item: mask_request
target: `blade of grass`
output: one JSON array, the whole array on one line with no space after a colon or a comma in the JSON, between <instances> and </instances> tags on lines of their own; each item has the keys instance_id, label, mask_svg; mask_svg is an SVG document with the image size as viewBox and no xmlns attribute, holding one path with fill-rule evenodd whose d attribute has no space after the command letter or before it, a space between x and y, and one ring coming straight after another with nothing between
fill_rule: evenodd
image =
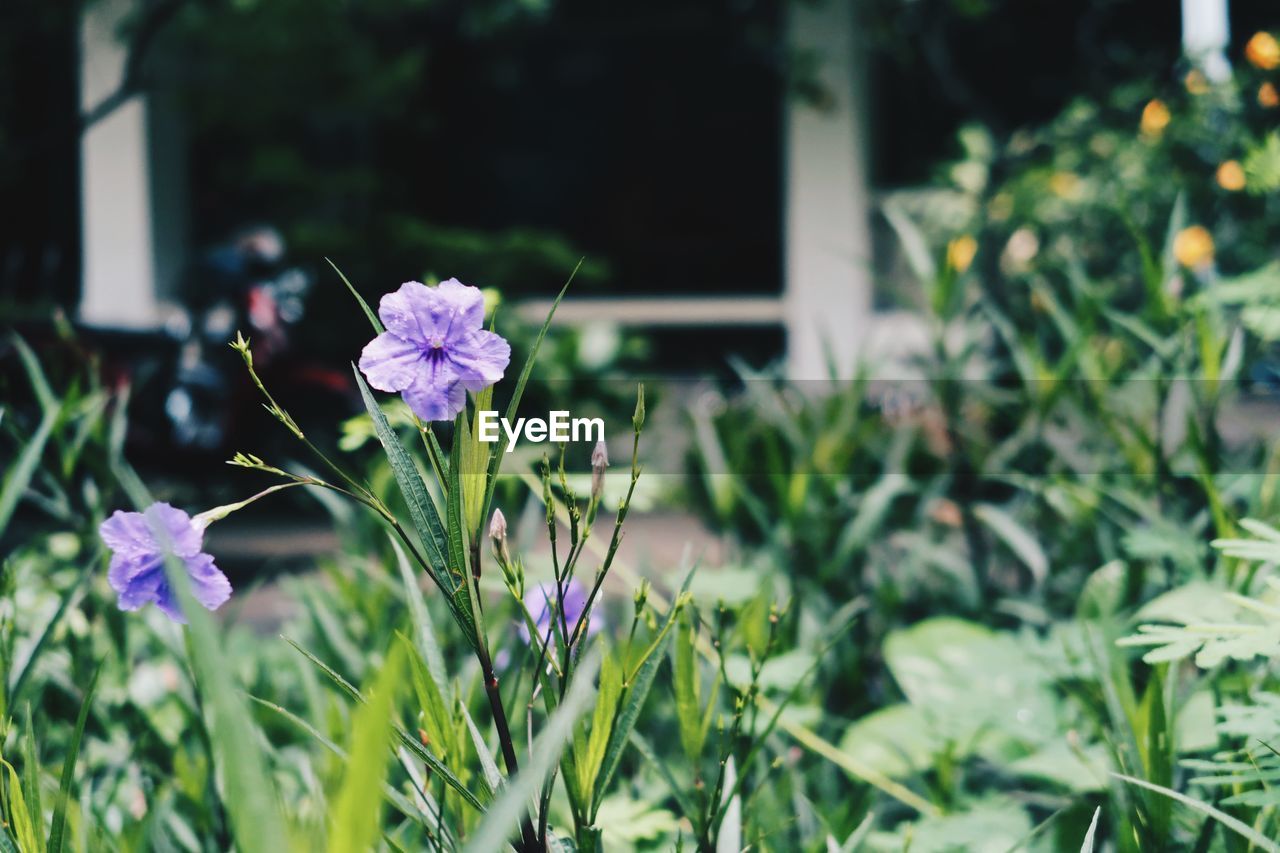
<instances>
[{"instance_id":1,"label":"blade of grass","mask_svg":"<svg viewBox=\"0 0 1280 853\"><path fill-rule=\"evenodd\" d=\"M48 847L49 853L61 853L65 842L67 818L67 810L71 789L74 782L74 774L85 727L87 723L95 690L101 671L100 667L94 674L85 693L63 764L59 788L55 803Z\"/></svg>"},{"instance_id":2,"label":"blade of grass","mask_svg":"<svg viewBox=\"0 0 1280 853\"><path fill-rule=\"evenodd\" d=\"M331 853L371 849L379 838L383 807L382 789L387 780L393 736L396 692L402 678L405 662L404 648L397 642L392 647L383 666L376 676L367 702L357 707L351 722L352 729L346 769L334 806L328 848Z\"/></svg>"},{"instance_id":3,"label":"blade of grass","mask_svg":"<svg viewBox=\"0 0 1280 853\"><path fill-rule=\"evenodd\" d=\"M380 320L360 294L345 275L330 258L325 259L337 274L361 308L377 334L381 334L385 330Z\"/></svg>"},{"instance_id":4,"label":"blade of grass","mask_svg":"<svg viewBox=\"0 0 1280 853\"><path fill-rule=\"evenodd\" d=\"M530 799L537 795L546 777L556 766L564 749L571 739L575 724L581 715L590 709L595 696L594 682L600 661L599 652L594 650L584 657L564 699L550 716L532 747L530 760L525 762L519 774L511 779L491 806L465 848L465 853L489 853L504 849L509 840L516 835Z\"/></svg>"},{"instance_id":5,"label":"blade of grass","mask_svg":"<svg viewBox=\"0 0 1280 853\"><path fill-rule=\"evenodd\" d=\"M1112 773L1114 777L1122 781L1163 795L1217 821L1250 842L1256 847L1269 853L1280 853L1280 844L1267 838L1243 822L1209 804L1167 787L1160 786L1138 778Z\"/></svg>"},{"instance_id":6,"label":"blade of grass","mask_svg":"<svg viewBox=\"0 0 1280 853\"><path fill-rule=\"evenodd\" d=\"M580 259L556 297L531 347L508 404L506 416L508 420L514 423L524 391L532 372L541 345L548 331L556 311L583 263ZM480 518L488 518L497 477L504 453L495 452L490 455L487 469L485 493Z\"/></svg>"}]
</instances>

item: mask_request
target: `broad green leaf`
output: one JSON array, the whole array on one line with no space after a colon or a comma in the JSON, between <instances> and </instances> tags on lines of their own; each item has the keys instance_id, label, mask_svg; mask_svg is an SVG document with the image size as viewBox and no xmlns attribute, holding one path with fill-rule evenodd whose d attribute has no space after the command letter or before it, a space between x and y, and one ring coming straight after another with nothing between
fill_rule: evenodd
<instances>
[{"instance_id":1,"label":"broad green leaf","mask_svg":"<svg viewBox=\"0 0 1280 853\"><path fill-rule=\"evenodd\" d=\"M356 709L351 722L352 729L345 774L334 805L328 849L333 853L368 850L374 847L381 835L382 789L387 779L394 730L395 698L405 664L405 645L397 643L392 648L385 663L376 677L367 702Z\"/></svg>"},{"instance_id":2,"label":"broad green leaf","mask_svg":"<svg viewBox=\"0 0 1280 853\"><path fill-rule=\"evenodd\" d=\"M531 748L531 754L518 774L510 780L499 796L490 806L465 849L466 853L492 853L505 848L506 843L514 836L531 800L537 795L547 777L556 766L564 749L571 739L578 718L590 708L595 696L594 682L600 663L599 651L592 651L583 658L564 698L547 720Z\"/></svg>"},{"instance_id":3,"label":"broad green leaf","mask_svg":"<svg viewBox=\"0 0 1280 853\"><path fill-rule=\"evenodd\" d=\"M931 764L933 756L944 746L931 730L920 710L911 705L900 703L875 710L854 722L840 741L840 750L851 757L860 765L891 778L899 779L927 769Z\"/></svg>"}]
</instances>

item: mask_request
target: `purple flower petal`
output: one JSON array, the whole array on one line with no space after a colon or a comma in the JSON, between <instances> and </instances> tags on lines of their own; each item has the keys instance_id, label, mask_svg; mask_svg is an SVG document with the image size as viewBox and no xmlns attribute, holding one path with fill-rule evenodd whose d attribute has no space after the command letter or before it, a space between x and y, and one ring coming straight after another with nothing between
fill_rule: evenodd
<instances>
[{"instance_id":1,"label":"purple flower petal","mask_svg":"<svg viewBox=\"0 0 1280 853\"><path fill-rule=\"evenodd\" d=\"M407 282L380 301L379 313L387 330L363 349L359 366L373 387L386 391L398 391L417 416L428 421L453 419L465 406L465 391L477 392L501 379L510 361L510 345L498 335L483 329L484 301L481 291L450 278L432 289L417 282Z\"/></svg>"},{"instance_id":2,"label":"purple flower petal","mask_svg":"<svg viewBox=\"0 0 1280 853\"><path fill-rule=\"evenodd\" d=\"M541 642L549 642L554 629L552 621L553 614L558 625L561 618L557 610L557 585L555 581L547 581L525 592L524 604L539 631ZM577 579L570 579L563 589L564 620L571 634L582 615L587 603L587 590ZM587 636L593 636L601 629L602 625L598 612L593 608L587 624ZM527 624L521 619L517 630L523 641L530 642L530 634Z\"/></svg>"},{"instance_id":3,"label":"purple flower petal","mask_svg":"<svg viewBox=\"0 0 1280 853\"><path fill-rule=\"evenodd\" d=\"M402 391L412 385L423 353L419 345L385 331L364 347L359 363L359 368L367 378L371 386L383 391L395 392Z\"/></svg>"},{"instance_id":4,"label":"purple flower petal","mask_svg":"<svg viewBox=\"0 0 1280 853\"><path fill-rule=\"evenodd\" d=\"M192 583L192 592L195 599L208 610L215 610L227 601L231 597L232 588L225 574L215 566L212 556L207 554L200 554L184 563Z\"/></svg>"},{"instance_id":5,"label":"purple flower petal","mask_svg":"<svg viewBox=\"0 0 1280 853\"><path fill-rule=\"evenodd\" d=\"M495 333L482 330L472 333L449 351L448 359L456 366L462 384L467 390L475 392L495 383L501 379L510 362L511 348L507 341Z\"/></svg>"},{"instance_id":6,"label":"purple flower petal","mask_svg":"<svg viewBox=\"0 0 1280 853\"><path fill-rule=\"evenodd\" d=\"M427 421L452 420L465 407L465 388L455 375L450 381L439 384L442 377L449 374L440 371L433 376L420 376L413 385L403 391L402 396L405 402L418 417Z\"/></svg>"},{"instance_id":7,"label":"purple flower petal","mask_svg":"<svg viewBox=\"0 0 1280 853\"><path fill-rule=\"evenodd\" d=\"M202 552L203 525L196 523L188 514L165 503L154 503L142 513L117 511L100 525L100 535L113 552L107 580L118 595L118 608L128 611L136 610L148 603L154 603L173 620L186 622L165 574L165 560L170 557L180 560L192 582L194 597L208 609L216 609L230 597L231 589L226 577L215 565L212 556Z\"/></svg>"},{"instance_id":8,"label":"purple flower petal","mask_svg":"<svg viewBox=\"0 0 1280 853\"><path fill-rule=\"evenodd\" d=\"M484 309L483 294L476 288L463 285L455 279L450 279L433 288L417 282L406 282L395 292L384 296L379 305L379 315L388 331L405 340L427 346L437 346L453 342L457 336L482 327Z\"/></svg>"}]
</instances>

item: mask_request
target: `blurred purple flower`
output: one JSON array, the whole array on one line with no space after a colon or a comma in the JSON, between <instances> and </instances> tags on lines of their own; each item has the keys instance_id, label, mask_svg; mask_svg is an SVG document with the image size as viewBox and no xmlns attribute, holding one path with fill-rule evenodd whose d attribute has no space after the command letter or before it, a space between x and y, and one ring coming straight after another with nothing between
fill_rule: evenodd
<instances>
[{"instance_id":1,"label":"blurred purple flower","mask_svg":"<svg viewBox=\"0 0 1280 853\"><path fill-rule=\"evenodd\" d=\"M549 643L553 625L551 620L554 613L558 625L560 618L558 610L557 586L555 581L547 581L525 592L524 603L538 630L542 643ZM570 579L563 587L564 617L570 636L587 605L587 590L578 580ZM587 637L596 634L603 626L598 612L593 607L586 629ZM524 643L530 643L530 633L527 625L522 619L517 629Z\"/></svg>"},{"instance_id":2,"label":"blurred purple flower","mask_svg":"<svg viewBox=\"0 0 1280 853\"><path fill-rule=\"evenodd\" d=\"M202 552L204 524L191 518L187 513L166 503L156 502L141 513L116 511L99 526L100 536L113 553L108 575L109 583L118 594L118 606L121 610L133 611L152 601L175 622L186 623L176 596L165 575L165 557L170 554L182 562L188 574L195 599L209 610L215 610L230 598L231 587L227 577L214 565L213 556Z\"/></svg>"},{"instance_id":3,"label":"blurred purple flower","mask_svg":"<svg viewBox=\"0 0 1280 853\"><path fill-rule=\"evenodd\" d=\"M406 282L395 292L382 296L378 314L387 329L364 348L358 365L372 386L382 391L399 392L412 411L421 418L428 421L451 420L465 406L465 391L478 391L499 381L510 361L511 347L500 335L483 329L484 302L481 290L450 279L433 288L417 282Z\"/></svg>"}]
</instances>

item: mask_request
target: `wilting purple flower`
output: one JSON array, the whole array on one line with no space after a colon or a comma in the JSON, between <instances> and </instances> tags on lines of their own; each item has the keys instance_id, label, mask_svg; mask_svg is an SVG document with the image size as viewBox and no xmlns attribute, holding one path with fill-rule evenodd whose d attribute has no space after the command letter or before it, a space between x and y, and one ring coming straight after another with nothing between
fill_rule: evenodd
<instances>
[{"instance_id":1,"label":"wilting purple flower","mask_svg":"<svg viewBox=\"0 0 1280 853\"><path fill-rule=\"evenodd\" d=\"M558 610L557 587L556 581L548 581L526 591L524 598L524 604L538 629L542 644L549 642L553 629L552 616L558 625L561 617ZM587 590L578 580L570 579L563 587L564 619L571 637L575 627L587 604ZM598 612L593 608L586 627L587 637L595 634L603 627ZM527 624L522 619L517 630L524 642L530 643L530 634Z\"/></svg>"},{"instance_id":2,"label":"wilting purple flower","mask_svg":"<svg viewBox=\"0 0 1280 853\"><path fill-rule=\"evenodd\" d=\"M425 421L451 420L465 406L465 391L478 391L499 381L510 361L511 347L501 336L483 329L484 302L481 290L450 279L432 288L417 282L406 282L395 292L382 297L378 311L386 330L365 347L358 366L372 386L382 391L399 392L412 411Z\"/></svg>"},{"instance_id":3,"label":"wilting purple flower","mask_svg":"<svg viewBox=\"0 0 1280 853\"><path fill-rule=\"evenodd\" d=\"M100 525L99 534L113 553L108 578L111 586L118 594L118 608L127 611L135 610L152 601L174 621L185 622L175 593L165 576L165 559L169 554L182 562L191 581L191 589L196 600L209 610L215 610L229 599L232 589L227 578L214 564L212 556L201 551L205 524L191 518L187 513L164 502L156 502L140 513L116 511Z\"/></svg>"}]
</instances>

